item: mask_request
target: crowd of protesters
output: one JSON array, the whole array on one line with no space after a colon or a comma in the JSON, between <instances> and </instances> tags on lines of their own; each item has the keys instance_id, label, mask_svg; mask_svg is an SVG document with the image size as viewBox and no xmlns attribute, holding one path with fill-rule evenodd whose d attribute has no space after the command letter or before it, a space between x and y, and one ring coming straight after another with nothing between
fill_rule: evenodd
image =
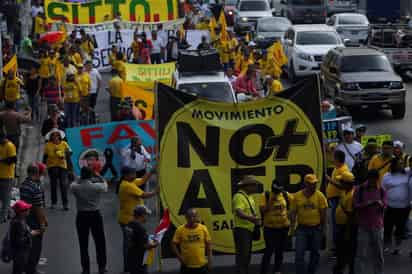
<instances>
[{"instance_id":1,"label":"crowd of protesters","mask_svg":"<svg viewBox=\"0 0 412 274\"><path fill-rule=\"evenodd\" d=\"M95 46L92 39L85 30L75 31L57 43L38 43L39 39L50 30L40 1L33 1L32 13L33 27L30 41L17 36L3 38L3 62L7 63L20 51L31 51L38 61L25 76L12 69L7 72L0 86L0 98L5 108L0 113L0 223L10 222L7 236L12 250L13 274L35 274L41 256L43 235L49 228L45 209L47 200L51 210L56 209L60 199L62 210L69 211L69 190L76 202L76 217L75 226L78 234L82 274L92 273L88 247L90 233L94 240L99 274L107 273L106 241L103 218L100 211L102 195L108 191L109 186L98 163L98 154L91 152L84 156L87 165L82 168L78 178L74 175L70 148L66 139L65 128L98 123L97 99L107 83L111 104L106 106L113 121L139 119L142 115L133 108L131 100L121 97L121 87L126 78L125 63L154 64L177 60L178 50L189 48L183 32L191 29L210 30L211 42L204 37L196 49L207 50L214 48L218 51L222 65L236 92L258 97L280 93L283 89L280 79L285 60L279 43L261 52L248 36L237 37L227 29L219 14L200 3L185 3L186 21L183 29L170 36L159 25L149 39L145 32L136 32L131 47L133 55L128 58L114 45L109 57L113 77L105 84L91 61ZM371 264L374 274L384 274L384 253L399 255L403 249L402 242L410 236L408 224L412 197L412 158L406 153L404 144L399 141L386 141L379 145L376 139L369 139L364 147L360 142L367 127L345 128L341 143L327 146L328 170L323 183L313 174L304 175L302 189L296 193L287 193L283 181L273 180L270 191L263 192L262 204L257 204L251 194L256 194L260 182L252 176L246 176L238 183L232 204L234 219L233 237L236 256L236 272L242 274L249 273L253 241L264 239L265 245L259 273L284 273L283 256L291 236L295 236L295 265L297 274L313 274L317 272L321 250L325 244L327 224L332 233L331 257L337 257L332 272L338 274L348 269L349 273L366 273L366 265ZM145 252L160 244L149 239L145 224L151 211L145 206L145 200L157 196L160 191L158 187L149 192L146 186L156 171L148 166L151 159L137 135L121 152L122 164L121 177L116 187L119 203L118 221L123 237L123 273L146 273ZM181 274L209 273L212 268L212 240L207 227L203 225L195 208L190 208L185 214L187 223L177 228L170 247L181 264ZM21 135L21 125L31 123L40 128L44 141L42 163L32 163L27 167L24 180L18 185L20 198L12 207L14 214L9 211L13 187L15 183ZM17 15L7 16L8 30L18 34L17 11L10 8ZM45 197L44 182L47 176L50 183L50 200ZM310 252L309 263L304 262L306 251ZM276 258L271 271L272 255ZM27 95L27 100L22 94L23 88ZM331 106L321 105L330 111ZM6 1L8 5L13 5L13 1Z\"/></svg>"}]
</instances>

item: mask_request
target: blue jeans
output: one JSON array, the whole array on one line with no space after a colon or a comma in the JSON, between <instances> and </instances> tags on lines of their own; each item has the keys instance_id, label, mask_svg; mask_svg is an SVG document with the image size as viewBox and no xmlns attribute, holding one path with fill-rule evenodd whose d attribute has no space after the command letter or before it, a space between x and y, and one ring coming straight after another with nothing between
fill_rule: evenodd
<instances>
[{"instance_id":1,"label":"blue jeans","mask_svg":"<svg viewBox=\"0 0 412 274\"><path fill-rule=\"evenodd\" d=\"M66 118L67 128L70 128L75 127L79 125L80 115L80 104L78 103L65 103L64 105L64 109Z\"/></svg>"},{"instance_id":2,"label":"blue jeans","mask_svg":"<svg viewBox=\"0 0 412 274\"><path fill-rule=\"evenodd\" d=\"M329 199L329 206L331 209L331 215L332 233L334 247L336 247L337 239L337 234L336 215L336 210L339 204L340 200L340 198L338 197L334 197Z\"/></svg>"},{"instance_id":3,"label":"blue jeans","mask_svg":"<svg viewBox=\"0 0 412 274\"><path fill-rule=\"evenodd\" d=\"M320 226L298 226L296 233L296 248L295 259L296 273L301 274L315 274L317 270L319 264L320 256L319 252L321 244L322 233L321 232ZM307 250L310 251L310 259L306 272L305 257L305 253Z\"/></svg>"}]
</instances>

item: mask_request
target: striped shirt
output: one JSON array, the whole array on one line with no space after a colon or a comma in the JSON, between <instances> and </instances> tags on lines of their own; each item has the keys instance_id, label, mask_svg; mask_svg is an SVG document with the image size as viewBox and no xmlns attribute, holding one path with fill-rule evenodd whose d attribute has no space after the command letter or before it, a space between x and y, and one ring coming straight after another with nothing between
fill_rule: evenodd
<instances>
[{"instance_id":1,"label":"striped shirt","mask_svg":"<svg viewBox=\"0 0 412 274\"><path fill-rule=\"evenodd\" d=\"M26 178L23 182L20 187L20 199L30 204L34 207L38 207L45 208L45 194L40 182L35 182L30 178ZM39 229L40 225L36 217L33 213L33 211L31 211L27 219L27 222L31 229Z\"/></svg>"}]
</instances>

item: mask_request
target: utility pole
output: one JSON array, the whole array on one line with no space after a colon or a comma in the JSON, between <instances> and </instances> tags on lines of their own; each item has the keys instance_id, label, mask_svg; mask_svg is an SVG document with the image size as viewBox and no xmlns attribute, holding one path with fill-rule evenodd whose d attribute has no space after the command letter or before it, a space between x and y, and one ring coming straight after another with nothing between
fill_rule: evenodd
<instances>
[{"instance_id":1,"label":"utility pole","mask_svg":"<svg viewBox=\"0 0 412 274\"><path fill-rule=\"evenodd\" d=\"M32 23L31 10L31 0L22 0L21 4L20 21L22 23L21 30L21 35L22 39L24 39L28 37L30 33Z\"/></svg>"}]
</instances>

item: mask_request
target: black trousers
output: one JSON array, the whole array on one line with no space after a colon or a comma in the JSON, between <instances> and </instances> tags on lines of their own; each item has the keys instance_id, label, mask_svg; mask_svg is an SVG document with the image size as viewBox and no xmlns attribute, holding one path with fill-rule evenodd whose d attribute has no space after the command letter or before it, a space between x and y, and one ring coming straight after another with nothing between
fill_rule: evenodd
<instances>
[{"instance_id":1,"label":"black trousers","mask_svg":"<svg viewBox=\"0 0 412 274\"><path fill-rule=\"evenodd\" d=\"M41 254L42 248L42 246L43 234L41 234L36 236L32 236L32 247L31 247L26 267L26 274L33 274L37 273L37 266L39 262Z\"/></svg>"},{"instance_id":2,"label":"black trousers","mask_svg":"<svg viewBox=\"0 0 412 274\"><path fill-rule=\"evenodd\" d=\"M90 94L89 101L89 105L93 110L95 107L97 102L97 98L98 94L96 93L92 93L94 94Z\"/></svg>"},{"instance_id":3,"label":"black trousers","mask_svg":"<svg viewBox=\"0 0 412 274\"><path fill-rule=\"evenodd\" d=\"M333 274L343 274L346 267L349 266L349 274L354 274L354 266L356 253L357 241L357 225L337 225L336 230L336 250L337 260L333 270Z\"/></svg>"},{"instance_id":4,"label":"black trousers","mask_svg":"<svg viewBox=\"0 0 412 274\"><path fill-rule=\"evenodd\" d=\"M110 97L110 107L111 121L115 121L118 111L118 105L120 104L121 100L121 98L115 97Z\"/></svg>"},{"instance_id":5,"label":"black trousers","mask_svg":"<svg viewBox=\"0 0 412 274\"><path fill-rule=\"evenodd\" d=\"M404 208L397 208L387 207L385 212L384 219L384 240L385 244L392 244L393 231L395 227L395 239L396 245L399 245L402 241L403 236L405 231L405 224L409 216L410 211L410 207Z\"/></svg>"},{"instance_id":6,"label":"black trousers","mask_svg":"<svg viewBox=\"0 0 412 274\"><path fill-rule=\"evenodd\" d=\"M236 273L241 274L249 274L249 268L251 257L252 246L253 232L244 228L235 227L233 231L235 248L236 253L235 255Z\"/></svg>"},{"instance_id":7,"label":"black trousers","mask_svg":"<svg viewBox=\"0 0 412 274\"><path fill-rule=\"evenodd\" d=\"M13 267L12 274L23 274L25 271L26 266L28 261L30 250L31 249L26 249L28 250L21 250L15 251L15 252L13 256Z\"/></svg>"},{"instance_id":8,"label":"black trousers","mask_svg":"<svg viewBox=\"0 0 412 274\"><path fill-rule=\"evenodd\" d=\"M190 268L183 265L182 265L180 270L180 274L207 274L209 273L208 268L209 267L205 266L198 268Z\"/></svg>"},{"instance_id":9,"label":"black trousers","mask_svg":"<svg viewBox=\"0 0 412 274\"><path fill-rule=\"evenodd\" d=\"M83 271L90 272L90 262L88 250L89 236L90 231L94 241L96 250L97 263L100 271L106 268L107 257L106 256L106 249L105 236L102 216L99 211L78 211L76 218L76 225L79 242L80 249L81 263Z\"/></svg>"},{"instance_id":10,"label":"black trousers","mask_svg":"<svg viewBox=\"0 0 412 274\"><path fill-rule=\"evenodd\" d=\"M161 64L161 54L159 53L154 53L156 54L151 54L151 63L154 64Z\"/></svg>"},{"instance_id":11,"label":"black trousers","mask_svg":"<svg viewBox=\"0 0 412 274\"><path fill-rule=\"evenodd\" d=\"M281 228L269 228L265 227L264 230L265 249L261 264L261 274L265 274L268 273L273 253L275 254L275 262L272 273L277 272L281 272L281 268L283 263L283 255L288 239L288 235L289 227Z\"/></svg>"},{"instance_id":12,"label":"black trousers","mask_svg":"<svg viewBox=\"0 0 412 274\"><path fill-rule=\"evenodd\" d=\"M63 168L59 167L52 167L48 169L49 179L50 177L51 195L51 199L52 205L56 205L57 203L57 187L61 188L60 189L62 202L63 206L67 206L68 204L67 191L68 183L67 174L67 170Z\"/></svg>"}]
</instances>

